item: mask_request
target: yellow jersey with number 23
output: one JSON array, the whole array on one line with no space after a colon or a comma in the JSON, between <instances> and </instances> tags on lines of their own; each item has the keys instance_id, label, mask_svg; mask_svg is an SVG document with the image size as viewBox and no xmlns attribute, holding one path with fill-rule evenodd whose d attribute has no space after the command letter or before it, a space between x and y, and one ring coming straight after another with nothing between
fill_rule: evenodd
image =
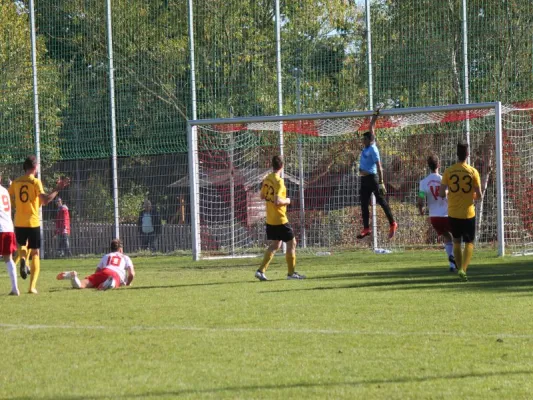
<instances>
[{"instance_id":1,"label":"yellow jersey with number 23","mask_svg":"<svg viewBox=\"0 0 533 400\"><path fill-rule=\"evenodd\" d=\"M25 175L13 181L8 190L13 202L15 206L15 212L14 227L27 227L32 228L40 226L40 218L39 214L40 200L39 196L44 193L43 187L41 181L33 175Z\"/></svg>"},{"instance_id":2,"label":"yellow jersey with number 23","mask_svg":"<svg viewBox=\"0 0 533 400\"><path fill-rule=\"evenodd\" d=\"M453 165L445 170L440 184L448 186L448 216L460 219L469 219L475 217L474 196L476 187L480 187L480 176L477 169L465 163L460 162Z\"/></svg>"},{"instance_id":3,"label":"yellow jersey with number 23","mask_svg":"<svg viewBox=\"0 0 533 400\"><path fill-rule=\"evenodd\" d=\"M269 225L282 225L288 223L288 219L286 215L286 205L278 206L273 202L276 196L282 199L286 199L286 189L283 178L274 172L272 172L264 178L262 186L262 196L266 202L266 223Z\"/></svg>"}]
</instances>

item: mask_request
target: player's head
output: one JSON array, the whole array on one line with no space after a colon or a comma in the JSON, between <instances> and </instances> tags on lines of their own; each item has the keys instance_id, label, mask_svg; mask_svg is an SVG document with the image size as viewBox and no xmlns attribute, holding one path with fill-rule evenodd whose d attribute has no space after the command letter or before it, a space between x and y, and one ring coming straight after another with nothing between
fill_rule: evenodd
<instances>
[{"instance_id":1,"label":"player's head","mask_svg":"<svg viewBox=\"0 0 533 400\"><path fill-rule=\"evenodd\" d=\"M62 206L63 202L62 204L62 199L59 197L57 197L55 201L57 207L58 205L58 207Z\"/></svg>"},{"instance_id":2,"label":"player's head","mask_svg":"<svg viewBox=\"0 0 533 400\"><path fill-rule=\"evenodd\" d=\"M368 146L372 144L375 140L375 136L372 132L368 131L364 133L363 134L363 142L365 146Z\"/></svg>"},{"instance_id":3,"label":"player's head","mask_svg":"<svg viewBox=\"0 0 533 400\"><path fill-rule=\"evenodd\" d=\"M36 171L38 166L38 164L36 156L32 155L31 155L27 157L26 158L23 164L23 168L25 172Z\"/></svg>"},{"instance_id":4,"label":"player's head","mask_svg":"<svg viewBox=\"0 0 533 400\"><path fill-rule=\"evenodd\" d=\"M145 200L143 204L144 209L146 210L150 210L152 207L152 205L150 201L149 200Z\"/></svg>"},{"instance_id":5,"label":"player's head","mask_svg":"<svg viewBox=\"0 0 533 400\"><path fill-rule=\"evenodd\" d=\"M427 162L429 169L433 172L437 170L438 169L440 165L439 158L437 155L433 154L427 158Z\"/></svg>"},{"instance_id":6,"label":"player's head","mask_svg":"<svg viewBox=\"0 0 533 400\"><path fill-rule=\"evenodd\" d=\"M459 142L457 146L457 156L459 161L464 162L468 157L469 153L468 144L461 142Z\"/></svg>"},{"instance_id":7,"label":"player's head","mask_svg":"<svg viewBox=\"0 0 533 400\"><path fill-rule=\"evenodd\" d=\"M122 250L123 246L122 245L122 241L121 243L120 239L113 239L111 243L110 248L112 252L116 252Z\"/></svg>"},{"instance_id":8,"label":"player's head","mask_svg":"<svg viewBox=\"0 0 533 400\"><path fill-rule=\"evenodd\" d=\"M272 167L274 171L278 171L282 169L284 164L283 160L284 159L280 156L277 155L272 158Z\"/></svg>"}]
</instances>

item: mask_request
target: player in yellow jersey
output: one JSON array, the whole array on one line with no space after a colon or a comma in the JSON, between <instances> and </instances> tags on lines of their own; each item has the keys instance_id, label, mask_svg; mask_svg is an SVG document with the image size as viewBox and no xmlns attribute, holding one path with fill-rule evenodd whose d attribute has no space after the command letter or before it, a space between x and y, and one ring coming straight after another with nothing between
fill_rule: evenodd
<instances>
[{"instance_id":1,"label":"player in yellow jersey","mask_svg":"<svg viewBox=\"0 0 533 400\"><path fill-rule=\"evenodd\" d=\"M475 219L475 211L474 200L482 198L479 172L473 167L466 162L469 154L468 144L460 143L457 146L457 152L458 162L445 170L442 179L439 191L440 197L445 198L448 190L448 214L453 240L453 251L457 267L459 270L459 276L463 281L467 281L467 268L470 263L474 248L475 230L476 226ZM462 251L461 244L463 240L465 244L464 251Z\"/></svg>"},{"instance_id":2,"label":"player in yellow jersey","mask_svg":"<svg viewBox=\"0 0 533 400\"><path fill-rule=\"evenodd\" d=\"M276 251L280 248L283 242L287 243L286 258L288 269L287 279L303 279L306 277L300 274L295 271L296 257L296 240L292 229L288 222L286 211L287 205L290 205L290 198L287 198L287 193L283 178L281 176L281 172L283 168L283 159L279 156L272 157L272 164L273 172L266 176L262 183L261 194L261 199L265 200L266 204L266 232L269 245L265 252L264 257L259 269L255 272L255 277L261 281L266 281L265 272Z\"/></svg>"},{"instance_id":3,"label":"player in yellow jersey","mask_svg":"<svg viewBox=\"0 0 533 400\"><path fill-rule=\"evenodd\" d=\"M67 186L70 182L68 178L61 179L57 181L55 190L49 194L45 193L40 179L35 177L39 167L36 157L32 155L27 157L23 163L24 175L14 180L9 188L9 193L15 208L14 231L19 248L20 262L20 273L22 278L27 279L28 271L26 264L27 252L26 247L29 249L32 260L30 268L31 273L29 293L37 294L36 285L40 270L40 258L39 251L41 244L39 207L49 204L57 195L60 190Z\"/></svg>"}]
</instances>

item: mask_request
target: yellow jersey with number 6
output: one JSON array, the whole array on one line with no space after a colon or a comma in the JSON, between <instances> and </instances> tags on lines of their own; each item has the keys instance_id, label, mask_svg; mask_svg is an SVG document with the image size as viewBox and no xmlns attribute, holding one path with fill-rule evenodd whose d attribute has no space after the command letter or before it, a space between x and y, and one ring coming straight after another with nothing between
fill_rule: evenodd
<instances>
[{"instance_id":1,"label":"yellow jersey with number 6","mask_svg":"<svg viewBox=\"0 0 533 400\"><path fill-rule=\"evenodd\" d=\"M25 175L13 181L8 190L15 208L15 212L14 227L28 227L32 228L40 226L39 209L40 205L40 194L44 193L43 187L41 181L33 175Z\"/></svg>"},{"instance_id":2,"label":"yellow jersey with number 6","mask_svg":"<svg viewBox=\"0 0 533 400\"><path fill-rule=\"evenodd\" d=\"M480 186L480 176L477 169L465 163L456 163L445 170L440 184L448 186L448 216L460 219L469 219L475 217L474 196L475 198L475 188Z\"/></svg>"},{"instance_id":3,"label":"yellow jersey with number 6","mask_svg":"<svg viewBox=\"0 0 533 400\"><path fill-rule=\"evenodd\" d=\"M282 199L286 199L286 188L284 184L284 181L277 173L273 172L268 175L264 178L262 186L262 196L266 202L266 223L269 225L282 225L288 223L288 219L286 215L286 205L278 206L273 202L276 196Z\"/></svg>"}]
</instances>

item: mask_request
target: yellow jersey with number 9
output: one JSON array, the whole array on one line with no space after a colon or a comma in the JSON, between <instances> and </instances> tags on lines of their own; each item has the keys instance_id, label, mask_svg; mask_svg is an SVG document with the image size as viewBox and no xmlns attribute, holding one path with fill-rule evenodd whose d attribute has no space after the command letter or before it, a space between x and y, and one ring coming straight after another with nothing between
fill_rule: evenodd
<instances>
[{"instance_id":1,"label":"yellow jersey with number 9","mask_svg":"<svg viewBox=\"0 0 533 400\"><path fill-rule=\"evenodd\" d=\"M43 187L41 181L33 175L25 175L13 181L8 190L15 208L15 212L14 227L28 227L32 228L40 226L39 209L40 205L40 194L44 193Z\"/></svg>"},{"instance_id":2,"label":"yellow jersey with number 9","mask_svg":"<svg viewBox=\"0 0 533 400\"><path fill-rule=\"evenodd\" d=\"M286 199L286 188L284 184L284 181L277 173L273 172L266 176L263 182L261 191L262 195L266 202L266 223L270 225L282 225L288 223L288 219L286 215L286 205L278 206L273 202L276 196L282 199Z\"/></svg>"},{"instance_id":3,"label":"yellow jersey with number 9","mask_svg":"<svg viewBox=\"0 0 533 400\"><path fill-rule=\"evenodd\" d=\"M448 216L461 219L469 219L475 217L475 209L474 204L475 188L480 186L480 176L477 169L465 163L456 163L445 170L440 184L448 186Z\"/></svg>"}]
</instances>

